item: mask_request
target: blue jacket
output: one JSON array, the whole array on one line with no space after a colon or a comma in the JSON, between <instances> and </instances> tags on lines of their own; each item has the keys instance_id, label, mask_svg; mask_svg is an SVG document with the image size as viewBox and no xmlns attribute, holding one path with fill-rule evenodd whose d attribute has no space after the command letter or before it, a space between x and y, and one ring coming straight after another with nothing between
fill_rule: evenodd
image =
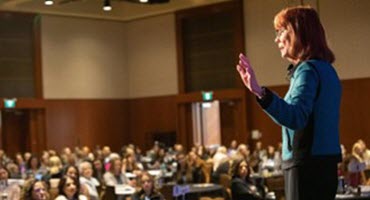
<instances>
[{"instance_id":1,"label":"blue jacket","mask_svg":"<svg viewBox=\"0 0 370 200\"><path fill-rule=\"evenodd\" d=\"M312 159L319 159L332 160L335 162L341 161L341 154L339 138L339 118L341 95L341 84L336 72L330 63L320 60L309 60L300 63L295 67L290 80L290 87L284 99L279 97L265 87L266 94L262 100L258 100L265 112L278 124L282 126L282 143L283 147L282 151L283 167L285 169Z\"/></svg>"}]
</instances>

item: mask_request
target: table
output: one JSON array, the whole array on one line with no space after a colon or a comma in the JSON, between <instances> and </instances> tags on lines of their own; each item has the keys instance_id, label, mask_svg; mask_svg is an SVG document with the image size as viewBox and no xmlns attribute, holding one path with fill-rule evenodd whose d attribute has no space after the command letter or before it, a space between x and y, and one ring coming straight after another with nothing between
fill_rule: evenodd
<instances>
[{"instance_id":1,"label":"table","mask_svg":"<svg viewBox=\"0 0 370 200\"><path fill-rule=\"evenodd\" d=\"M200 198L201 197L224 197L225 195L224 187L220 185L216 184L207 183L204 183L200 184L195 184L175 185L173 188L173 195L174 199L183 200L195 200ZM176 187L181 187L184 191L185 192L180 192L180 195L175 195L175 191Z\"/></svg>"},{"instance_id":2,"label":"table","mask_svg":"<svg viewBox=\"0 0 370 200\"><path fill-rule=\"evenodd\" d=\"M358 196L360 195L348 194L337 194L335 199L338 200L370 200L370 195L362 195Z\"/></svg>"}]
</instances>

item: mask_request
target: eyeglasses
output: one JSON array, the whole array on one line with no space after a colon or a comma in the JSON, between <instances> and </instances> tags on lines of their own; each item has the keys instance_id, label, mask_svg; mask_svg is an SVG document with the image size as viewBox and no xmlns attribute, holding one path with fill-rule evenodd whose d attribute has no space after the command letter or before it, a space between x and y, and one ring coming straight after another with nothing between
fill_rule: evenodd
<instances>
[{"instance_id":1,"label":"eyeglasses","mask_svg":"<svg viewBox=\"0 0 370 200\"><path fill-rule=\"evenodd\" d=\"M275 34L275 38L278 37L279 37L287 30L283 28L280 29L276 30Z\"/></svg>"},{"instance_id":2,"label":"eyeglasses","mask_svg":"<svg viewBox=\"0 0 370 200\"><path fill-rule=\"evenodd\" d=\"M34 192L38 193L40 192L44 192L47 190L44 188L36 188L35 187Z\"/></svg>"}]
</instances>

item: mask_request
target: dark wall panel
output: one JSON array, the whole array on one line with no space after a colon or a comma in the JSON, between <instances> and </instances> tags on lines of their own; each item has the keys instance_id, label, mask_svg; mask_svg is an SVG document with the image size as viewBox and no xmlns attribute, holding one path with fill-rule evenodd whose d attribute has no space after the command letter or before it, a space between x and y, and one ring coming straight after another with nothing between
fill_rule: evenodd
<instances>
[{"instance_id":1,"label":"dark wall panel","mask_svg":"<svg viewBox=\"0 0 370 200\"><path fill-rule=\"evenodd\" d=\"M96 145L107 145L111 146L112 150L118 151L123 144L127 144L129 141L127 107L127 100L47 100L46 107L46 130L47 144L48 148L59 150L66 146L74 147L75 145L81 146L86 145L92 148Z\"/></svg>"},{"instance_id":2,"label":"dark wall panel","mask_svg":"<svg viewBox=\"0 0 370 200\"><path fill-rule=\"evenodd\" d=\"M149 149L153 144L153 136L163 133L163 135L176 133L176 107L175 96L163 96L159 97L143 98L137 99L133 99L129 100L129 121L130 127L129 131L131 135L131 142L138 145L143 149Z\"/></svg>"}]
</instances>

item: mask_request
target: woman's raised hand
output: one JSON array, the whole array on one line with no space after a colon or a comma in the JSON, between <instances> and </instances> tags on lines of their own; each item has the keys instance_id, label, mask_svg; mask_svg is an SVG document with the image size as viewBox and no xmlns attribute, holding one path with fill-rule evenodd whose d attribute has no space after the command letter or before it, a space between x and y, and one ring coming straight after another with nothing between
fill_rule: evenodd
<instances>
[{"instance_id":1,"label":"woman's raised hand","mask_svg":"<svg viewBox=\"0 0 370 200\"><path fill-rule=\"evenodd\" d=\"M257 81L256 77L250 63L248 58L244 55L241 53L239 56L239 62L237 66L236 67L238 71L245 86L254 94L259 98L263 97L262 96L262 89L259 85Z\"/></svg>"}]
</instances>

